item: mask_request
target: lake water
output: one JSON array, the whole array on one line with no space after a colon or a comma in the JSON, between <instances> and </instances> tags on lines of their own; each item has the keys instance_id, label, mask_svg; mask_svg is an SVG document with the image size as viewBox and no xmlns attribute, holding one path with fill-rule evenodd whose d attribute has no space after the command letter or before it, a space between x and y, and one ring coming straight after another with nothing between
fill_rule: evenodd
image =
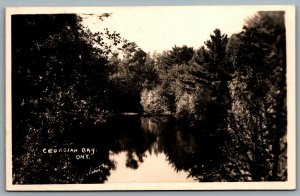
<instances>
[{"instance_id":1,"label":"lake water","mask_svg":"<svg viewBox=\"0 0 300 196\"><path fill-rule=\"evenodd\" d=\"M107 183L116 183L139 182L183 182L192 182L197 180L189 176L189 173L186 171L181 171L177 170L175 166L169 161L166 154L164 153L162 141L162 132L166 131L166 125L171 121L170 117L130 117L126 116L120 121L127 125L126 121L130 121L129 125L129 129L131 123L134 124L134 121L141 126L141 130L145 136L149 135L149 138L154 138L143 154L141 160L139 155L135 153L132 154L132 159L138 162L137 167L132 167L128 166L128 150L116 153L110 153L110 159L116 163L116 170L112 171L108 179ZM138 151L138 149L134 149L133 151ZM120 126L122 130L123 126ZM121 125L122 123L118 124Z\"/></svg>"},{"instance_id":2,"label":"lake water","mask_svg":"<svg viewBox=\"0 0 300 196\"><path fill-rule=\"evenodd\" d=\"M117 154L112 154L110 158L116 162L116 170L113 170L108 178L107 183L117 183L140 182L146 182L150 183L161 182L193 182L198 181L190 176L188 179L189 173L184 171L175 171L176 169L170 163L167 159L166 155L163 153L154 154L150 154L149 152L145 153L145 157L142 164L140 164L139 168L135 169L130 168L126 166L127 152L122 152Z\"/></svg>"},{"instance_id":3,"label":"lake water","mask_svg":"<svg viewBox=\"0 0 300 196\"><path fill-rule=\"evenodd\" d=\"M157 182L189 182L212 181L220 176L219 169L222 165L222 161L227 158L222 156L222 151L225 139L224 136L217 134L207 126L183 125L178 124L172 116L129 116L119 115L114 117L111 121L100 127L93 126L82 129L72 130L67 134L63 136L57 136L55 145L49 145L49 140L39 140L39 142L31 141L30 155L27 159L29 168L20 168L23 170L32 170L28 172L38 175L34 182L43 183L102 183Z\"/></svg>"},{"instance_id":4,"label":"lake water","mask_svg":"<svg viewBox=\"0 0 300 196\"><path fill-rule=\"evenodd\" d=\"M80 138L80 142L82 146L88 146L93 147L98 150L92 157L91 165L88 164L84 167L89 167L90 174L95 175L103 174L106 176L100 179L105 183L148 182L195 182L200 181L206 175L211 172L213 168L219 167L218 163L222 160L222 155L221 151L224 140L221 136L215 134L211 131L195 126L179 126L172 116L123 116L121 115L116 117L99 130L87 130L83 136L82 133L72 138ZM102 159L103 169L99 168L95 163L99 162ZM89 161L80 160L84 163ZM94 182L89 180L87 182Z\"/></svg>"}]
</instances>

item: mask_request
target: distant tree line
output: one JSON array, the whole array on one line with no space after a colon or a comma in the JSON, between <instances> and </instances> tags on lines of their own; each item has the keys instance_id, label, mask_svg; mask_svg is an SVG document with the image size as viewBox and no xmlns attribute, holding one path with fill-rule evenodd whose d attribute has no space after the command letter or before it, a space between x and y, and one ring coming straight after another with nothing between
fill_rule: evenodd
<instances>
[{"instance_id":1,"label":"distant tree line","mask_svg":"<svg viewBox=\"0 0 300 196\"><path fill-rule=\"evenodd\" d=\"M214 30L207 41L197 49L186 46L176 46L161 53L146 53L133 42L124 39L117 33L105 28L102 32L93 33L83 27L80 16L69 14L45 15L12 15L12 74L13 150L14 168L22 168L17 171L18 179L15 183L24 183L30 167L35 166L34 161L40 159L40 140L46 140L49 146L57 145L62 142L60 136L87 126L95 127L104 125L114 114L122 112L132 112L151 115L173 115L178 123L190 126L206 126L214 133L225 133L231 138L225 143L224 153L228 158L223 169L227 175L226 181L256 181L287 180L286 129L286 42L284 12L259 12L247 21L242 31L229 37L218 29ZM31 158L26 157L29 153Z\"/></svg>"}]
</instances>

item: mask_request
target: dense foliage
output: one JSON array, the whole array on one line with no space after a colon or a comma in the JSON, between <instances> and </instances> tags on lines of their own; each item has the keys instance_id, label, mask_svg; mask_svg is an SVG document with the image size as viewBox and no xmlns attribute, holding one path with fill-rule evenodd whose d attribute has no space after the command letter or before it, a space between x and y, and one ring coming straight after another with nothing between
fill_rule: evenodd
<instances>
[{"instance_id":1,"label":"dense foliage","mask_svg":"<svg viewBox=\"0 0 300 196\"><path fill-rule=\"evenodd\" d=\"M18 177L17 183L26 183L30 180L38 183L38 179L24 179L28 176L37 176L31 173L31 167L35 166L34 172L38 174L49 165L41 162L34 163L42 156L41 148L49 146L58 146L69 139L63 137L68 133L87 125L99 125L104 123L112 113L108 105L109 96L107 92L109 88L108 77L108 58L111 49L110 42L104 42L105 38L116 44L122 44L119 35L115 33L111 33L107 30L99 33L92 33L83 29L78 15L59 15L12 15L12 70L13 138L16 142L13 149L15 168L22 168L15 173ZM61 158L62 164L65 159ZM94 47L95 43L99 47ZM58 179L62 181L67 179Z\"/></svg>"},{"instance_id":2,"label":"dense foliage","mask_svg":"<svg viewBox=\"0 0 300 196\"><path fill-rule=\"evenodd\" d=\"M267 181L287 179L286 130L287 119L286 98L286 50L284 12L259 12L246 22L242 31L229 37L217 28L205 43L197 49L186 46L176 46L161 53L147 54L133 42L122 39L120 35L107 29L94 33L83 27L79 16L70 14L66 15L12 15L12 65L13 159L14 183L72 183L105 182L111 169L115 168L113 161L109 160L109 149L118 152L126 149L128 158L126 166L135 169L149 147L156 140L152 133L149 141L144 134L136 132L125 132L136 136L125 136L120 132L105 135L110 119L119 113L132 112L147 115L161 116L166 115L174 117L173 124L174 133L157 133L164 138L160 142L158 151L164 151L177 170L186 170L200 181ZM103 145L98 152L97 159L84 164L101 165L101 176L82 176L89 171L77 165L68 165L72 160L63 154L44 160L41 149L47 147L57 147L64 143L73 143L68 135L87 130L103 130L101 141ZM213 139L219 141L212 152L221 158L213 161L209 154L191 149L210 145L208 140L200 139L208 135L214 135ZM177 161L190 157L190 166ZM65 168L69 168L68 172L58 179L56 175L63 173ZM188 126L192 131L183 131L180 126ZM140 146L141 152L134 151L132 146ZM39 175L43 175L44 182L39 181ZM178 144L175 152L173 142ZM138 160L134 159L133 153L137 154ZM204 156L203 160L198 156Z\"/></svg>"}]
</instances>

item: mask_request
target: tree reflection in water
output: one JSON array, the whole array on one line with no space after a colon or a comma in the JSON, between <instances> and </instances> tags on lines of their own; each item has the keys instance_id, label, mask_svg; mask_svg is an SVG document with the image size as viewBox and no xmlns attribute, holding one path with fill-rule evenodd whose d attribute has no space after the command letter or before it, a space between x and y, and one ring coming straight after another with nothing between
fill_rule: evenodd
<instances>
[{"instance_id":1,"label":"tree reflection in water","mask_svg":"<svg viewBox=\"0 0 300 196\"><path fill-rule=\"evenodd\" d=\"M226 159L223 152L224 145L227 138L223 135L219 133L206 132L207 125L205 125L206 128L200 125L191 127L192 126L181 126L176 124L175 120L170 117L161 117L159 118L147 118L147 120L152 122L147 124L154 124L151 131L157 133L157 138L159 138L158 144L159 152L165 153L168 160L173 167L175 171L185 171L189 173L189 177L197 178L200 181L223 181L221 172L222 164ZM145 127L143 121L142 119L142 127ZM145 130L149 130L147 125Z\"/></svg>"},{"instance_id":2,"label":"tree reflection in water","mask_svg":"<svg viewBox=\"0 0 300 196\"><path fill-rule=\"evenodd\" d=\"M184 171L188 173L187 177L191 177L200 181L219 181L226 180L222 170L223 164L226 160L226 156L224 156L224 146L226 139L223 135L215 133L208 132L199 125L197 127L179 126L171 116L150 116L146 117L130 116L118 116L101 127L85 127L84 130L72 130L68 134L57 136L56 140L61 142L52 143L48 141L38 142L39 146L33 146L37 142L32 141L28 141L30 148L24 149L24 153L30 153L34 155L27 158L27 162L23 160L24 165L17 165L20 169L14 172L19 176L23 175L22 182L14 182L18 183L103 183L107 181L112 171L118 166L112 155L126 152L126 158L125 165L128 169L137 170L142 163L150 156L156 156L161 153L163 153L175 173L179 171ZM65 147L81 149L86 147L95 148L95 153L88 159L77 160L74 154L63 153L51 154L42 153L42 149L47 145L47 148L54 148L59 147L59 143L63 143ZM29 176L39 176L39 178L34 179Z\"/></svg>"}]
</instances>

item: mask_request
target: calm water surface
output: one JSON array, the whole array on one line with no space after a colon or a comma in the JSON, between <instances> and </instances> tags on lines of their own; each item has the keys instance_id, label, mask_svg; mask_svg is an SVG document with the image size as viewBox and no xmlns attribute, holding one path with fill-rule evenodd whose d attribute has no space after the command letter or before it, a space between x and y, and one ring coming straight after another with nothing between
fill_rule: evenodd
<instances>
[{"instance_id":1,"label":"calm water surface","mask_svg":"<svg viewBox=\"0 0 300 196\"><path fill-rule=\"evenodd\" d=\"M129 154L129 151L127 150L120 153L110 153L110 159L116 163L116 170L112 171L111 175L108 179L107 183L146 182L192 182L197 180L190 176L187 171L181 171L177 170L175 166L168 160L168 156L164 152L162 142L162 132L166 131L168 123L171 121L170 117L130 117L122 117L124 118L119 125L123 124L124 126L120 126L121 129L126 127L126 128L130 129L130 125L134 125L134 120L138 124L140 124L142 133L149 136L149 138L153 138L153 140L150 144L145 152L142 156L136 153ZM137 164L133 166L129 165L128 158L129 157L136 161L131 162ZM128 125L126 121L131 121ZM126 124L129 126L128 128Z\"/></svg>"},{"instance_id":2,"label":"calm water surface","mask_svg":"<svg viewBox=\"0 0 300 196\"><path fill-rule=\"evenodd\" d=\"M86 146L94 146L97 152L92 158L98 157L102 159L104 156L107 160L102 160L102 167L87 165L90 175L105 175L105 177L101 178L104 183L127 182L191 182L200 181L203 176L218 164L222 158L220 150L224 141L222 137L212 134L212 132L196 126L179 126L171 116L123 116L121 115L116 117L99 130L92 130L85 132L84 137L82 134L73 137L80 138L80 142L84 142ZM94 182L89 180L86 182Z\"/></svg>"},{"instance_id":3,"label":"calm water surface","mask_svg":"<svg viewBox=\"0 0 300 196\"><path fill-rule=\"evenodd\" d=\"M225 137L214 133L213 129L209 129L209 126L192 125L179 125L172 116L130 116L118 115L101 127L87 126L61 134L54 138L50 141L41 135L36 136L37 140L28 140L29 152L24 152L28 163L26 167L19 167L20 171L28 171L34 174L35 178L31 175L22 182L26 183L37 183L41 184L62 183L112 183L145 182L185 182L214 181L215 178L219 179L222 162L227 159L222 154L222 150L224 145ZM17 161L14 167L18 169Z\"/></svg>"}]
</instances>

